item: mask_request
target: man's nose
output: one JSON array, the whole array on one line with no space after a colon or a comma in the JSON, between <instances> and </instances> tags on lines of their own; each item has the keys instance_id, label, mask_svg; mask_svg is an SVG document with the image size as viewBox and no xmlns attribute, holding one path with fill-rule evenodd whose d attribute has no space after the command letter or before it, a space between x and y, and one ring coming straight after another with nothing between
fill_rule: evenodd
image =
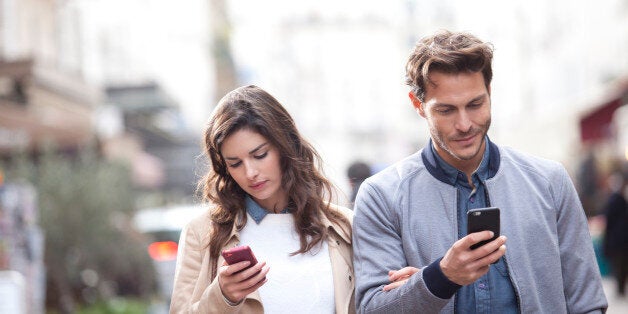
<instances>
[{"instance_id":1,"label":"man's nose","mask_svg":"<svg viewBox=\"0 0 628 314\"><path fill-rule=\"evenodd\" d=\"M463 111L460 111L456 119L455 124L455 128L460 131L462 132L466 132L470 130L472 125L471 119L469 115L466 111L462 110Z\"/></svg>"}]
</instances>

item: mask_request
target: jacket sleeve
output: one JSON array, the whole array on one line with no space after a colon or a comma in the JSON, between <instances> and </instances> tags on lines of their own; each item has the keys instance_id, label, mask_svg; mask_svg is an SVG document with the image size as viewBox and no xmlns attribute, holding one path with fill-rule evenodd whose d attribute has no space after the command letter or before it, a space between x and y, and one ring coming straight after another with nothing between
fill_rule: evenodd
<instances>
[{"instance_id":1,"label":"jacket sleeve","mask_svg":"<svg viewBox=\"0 0 628 314\"><path fill-rule=\"evenodd\" d=\"M202 240L203 237L193 226L194 221L184 228L180 236L173 291L171 302L170 313L238 313L241 309L244 303L243 301L238 305L232 306L227 303L220 289L217 276L208 286L206 283L199 282L200 278L208 278L207 272L212 273L209 269L203 270L203 253L206 249ZM199 298L196 296L202 291ZM211 263L205 263L205 265L211 265Z\"/></svg>"},{"instance_id":2,"label":"jacket sleeve","mask_svg":"<svg viewBox=\"0 0 628 314\"><path fill-rule=\"evenodd\" d=\"M383 291L382 287L388 283L388 270L396 270L408 266L399 229L400 224L398 220L399 214L393 213L394 205L386 198L386 194L374 187L370 181L366 181L361 186L355 201L355 213L353 225L353 238L354 262L356 281L356 305L358 313L381 313L404 312L438 313L448 303L450 299L442 299L430 292L424 280L425 267L415 274L402 286L387 292Z\"/></svg>"},{"instance_id":3,"label":"jacket sleeve","mask_svg":"<svg viewBox=\"0 0 628 314\"><path fill-rule=\"evenodd\" d=\"M596 260L585 214L575 189L565 169L561 167L557 181L557 196L555 200L558 211L557 216L557 228L560 254L561 258L563 284L568 313L602 313L606 311L607 303L602 286L600 272Z\"/></svg>"}]
</instances>

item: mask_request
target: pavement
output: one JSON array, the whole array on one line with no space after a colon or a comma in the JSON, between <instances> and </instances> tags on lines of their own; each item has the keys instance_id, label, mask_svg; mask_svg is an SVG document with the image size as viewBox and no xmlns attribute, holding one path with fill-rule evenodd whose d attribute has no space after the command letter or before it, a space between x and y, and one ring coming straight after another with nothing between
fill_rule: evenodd
<instances>
[{"instance_id":1,"label":"pavement","mask_svg":"<svg viewBox=\"0 0 628 314\"><path fill-rule=\"evenodd\" d=\"M628 313L628 294L621 297L617 295L616 288L616 283L612 277L602 277L603 290L604 289L609 306L606 314L624 314Z\"/></svg>"}]
</instances>

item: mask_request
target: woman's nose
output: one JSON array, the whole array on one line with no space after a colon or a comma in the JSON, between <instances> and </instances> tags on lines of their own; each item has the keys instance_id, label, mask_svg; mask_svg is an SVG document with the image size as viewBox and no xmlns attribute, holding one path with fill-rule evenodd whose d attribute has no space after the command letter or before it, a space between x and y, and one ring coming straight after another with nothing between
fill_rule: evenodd
<instances>
[{"instance_id":1,"label":"woman's nose","mask_svg":"<svg viewBox=\"0 0 628 314\"><path fill-rule=\"evenodd\" d=\"M253 179L257 176L259 172L256 166L250 163L245 163L245 167L246 175L249 180Z\"/></svg>"}]
</instances>

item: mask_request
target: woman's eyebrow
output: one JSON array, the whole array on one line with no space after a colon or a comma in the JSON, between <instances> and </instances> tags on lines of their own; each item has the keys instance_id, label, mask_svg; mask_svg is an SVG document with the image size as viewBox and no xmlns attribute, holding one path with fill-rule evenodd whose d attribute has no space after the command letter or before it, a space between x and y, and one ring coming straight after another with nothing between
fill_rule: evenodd
<instances>
[{"instance_id":1,"label":"woman's eyebrow","mask_svg":"<svg viewBox=\"0 0 628 314\"><path fill-rule=\"evenodd\" d=\"M253 154L268 144L269 143L265 142L256 147L247 153L252 154ZM231 157L225 156L227 157L223 157L227 160L237 160L240 158L235 157Z\"/></svg>"},{"instance_id":2,"label":"woman's eyebrow","mask_svg":"<svg viewBox=\"0 0 628 314\"><path fill-rule=\"evenodd\" d=\"M266 142L261 144L260 145L253 149L254 150L249 151L249 154L253 154L259 150L263 147L269 143Z\"/></svg>"}]
</instances>

